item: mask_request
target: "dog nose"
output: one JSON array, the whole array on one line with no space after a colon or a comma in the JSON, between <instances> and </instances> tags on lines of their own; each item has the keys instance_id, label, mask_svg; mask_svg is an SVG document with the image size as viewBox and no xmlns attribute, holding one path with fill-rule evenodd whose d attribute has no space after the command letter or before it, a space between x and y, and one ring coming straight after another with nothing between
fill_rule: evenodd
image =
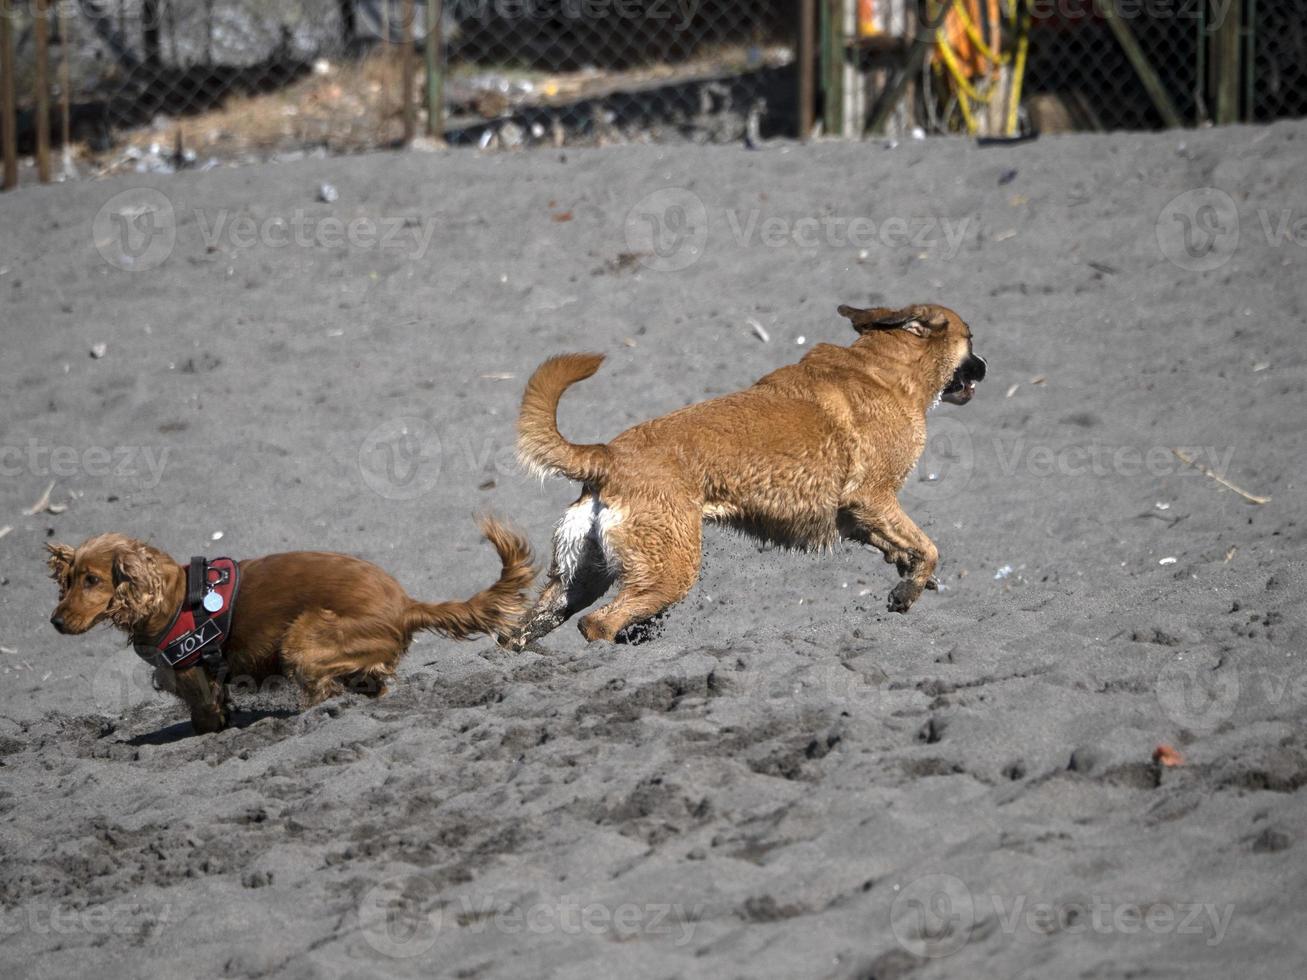
<instances>
[{"instance_id":1,"label":"dog nose","mask_svg":"<svg viewBox=\"0 0 1307 980\"><path fill-rule=\"evenodd\" d=\"M973 362L971 374L972 380L979 381L984 380L987 368L987 364L984 358L977 354L973 353L970 355Z\"/></svg>"},{"instance_id":2,"label":"dog nose","mask_svg":"<svg viewBox=\"0 0 1307 980\"><path fill-rule=\"evenodd\" d=\"M63 618L60 614L56 613L50 617L50 622L57 631L61 633L65 632L65 623Z\"/></svg>"}]
</instances>

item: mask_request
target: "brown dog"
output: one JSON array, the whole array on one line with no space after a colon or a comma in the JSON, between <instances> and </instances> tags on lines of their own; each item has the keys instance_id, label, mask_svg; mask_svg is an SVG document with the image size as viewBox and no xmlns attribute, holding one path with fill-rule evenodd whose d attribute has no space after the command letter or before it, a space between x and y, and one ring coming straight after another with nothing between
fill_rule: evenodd
<instances>
[{"instance_id":1,"label":"brown dog","mask_svg":"<svg viewBox=\"0 0 1307 980\"><path fill-rule=\"evenodd\" d=\"M239 581L219 656L172 670L156 647L188 605L188 569L149 544L117 534L102 534L75 548L48 544L50 573L60 586L60 600L50 620L60 633L79 634L106 620L129 635L140 653L156 665L155 682L187 703L196 732L220 731L228 722L228 684L238 680L255 684L281 674L298 683L309 705L349 688L380 696L417 630L431 629L459 639L482 634L499 635L520 616L533 575L528 544L489 517L480 526L502 561L500 580L466 601L427 603L411 599L395 579L371 563L346 555L310 552L276 554L237 563L231 573Z\"/></svg>"},{"instance_id":2,"label":"brown dog","mask_svg":"<svg viewBox=\"0 0 1307 980\"><path fill-rule=\"evenodd\" d=\"M613 639L623 628L654 616L686 595L698 577L703 519L724 523L763 539L798 548L827 547L842 534L875 545L903 576L889 595L889 610L905 613L925 588L933 587L937 548L901 509L896 496L926 445L926 412L940 399L964 405L985 373L985 362L973 353L970 328L954 312L939 306L863 310L840 306L860 336L849 348L819 343L800 362L771 373L746 390L687 407L629 429L607 444L573 445L556 428L556 409L564 389L598 370L602 355L562 355L545 362L528 381L519 417L519 453L535 472L561 474L583 484L582 494L557 525L550 575L532 611L504 642L519 650L592 602L620 577L620 590L612 603L582 618L578 626L587 640Z\"/></svg>"}]
</instances>

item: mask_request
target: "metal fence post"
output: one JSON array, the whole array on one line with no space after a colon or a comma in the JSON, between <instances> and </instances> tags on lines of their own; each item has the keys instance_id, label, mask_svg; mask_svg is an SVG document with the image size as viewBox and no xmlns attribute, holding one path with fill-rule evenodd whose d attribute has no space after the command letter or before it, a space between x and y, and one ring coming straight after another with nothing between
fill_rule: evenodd
<instances>
[{"instance_id":1,"label":"metal fence post","mask_svg":"<svg viewBox=\"0 0 1307 980\"><path fill-rule=\"evenodd\" d=\"M433 140L442 141L444 137L443 58L443 36L442 27L443 5L442 0L426 0L426 31L424 43L427 120L426 133Z\"/></svg>"},{"instance_id":2,"label":"metal fence post","mask_svg":"<svg viewBox=\"0 0 1307 980\"><path fill-rule=\"evenodd\" d=\"M34 85L35 89L34 106L36 129L36 155L38 178L42 183L48 183L51 179L50 152L50 123L48 55L49 21L48 0L34 0Z\"/></svg>"},{"instance_id":3,"label":"metal fence post","mask_svg":"<svg viewBox=\"0 0 1307 980\"><path fill-rule=\"evenodd\" d=\"M413 86L415 65L414 56L414 32L415 0L404 0L402 11L403 22L402 31L402 47L400 63L401 76L400 97L402 102L403 142L405 146L411 145L416 133L416 109Z\"/></svg>"},{"instance_id":4,"label":"metal fence post","mask_svg":"<svg viewBox=\"0 0 1307 980\"><path fill-rule=\"evenodd\" d=\"M3 189L12 189L18 185L16 125L16 105L14 59L15 53L12 18L12 0L0 0L0 127L3 145Z\"/></svg>"},{"instance_id":5,"label":"metal fence post","mask_svg":"<svg viewBox=\"0 0 1307 980\"><path fill-rule=\"evenodd\" d=\"M799 0L799 21L797 65L799 74L798 83L798 138L806 142L811 136L813 126L815 53L814 49L815 13L814 0Z\"/></svg>"}]
</instances>

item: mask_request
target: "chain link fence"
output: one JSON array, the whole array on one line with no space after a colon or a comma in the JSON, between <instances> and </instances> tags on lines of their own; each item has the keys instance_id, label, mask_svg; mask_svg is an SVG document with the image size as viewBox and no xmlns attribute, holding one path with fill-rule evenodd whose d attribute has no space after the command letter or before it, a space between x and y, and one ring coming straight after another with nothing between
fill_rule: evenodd
<instances>
[{"instance_id":1,"label":"chain link fence","mask_svg":"<svg viewBox=\"0 0 1307 980\"><path fill-rule=\"evenodd\" d=\"M865 135L879 99L899 75L911 77L889 126L939 132L991 132L1021 122L1022 129L1142 129L1307 115L1307 13L1302 0L709 0L169 0L0 0L13 47L18 152L31 155L42 115L31 93L38 89L38 19L43 10L48 26L47 110L53 142L74 143L96 173L116 169L160 170L234 160L345 152L395 145L425 130L456 144L496 147L649 141L719 142L799 135L800 118L821 119L828 134ZM799 45L801 11L812 19L814 94L801 112ZM946 15L941 27L927 31L926 54L913 62L922 26ZM986 129L982 102L995 106Z\"/></svg>"}]
</instances>

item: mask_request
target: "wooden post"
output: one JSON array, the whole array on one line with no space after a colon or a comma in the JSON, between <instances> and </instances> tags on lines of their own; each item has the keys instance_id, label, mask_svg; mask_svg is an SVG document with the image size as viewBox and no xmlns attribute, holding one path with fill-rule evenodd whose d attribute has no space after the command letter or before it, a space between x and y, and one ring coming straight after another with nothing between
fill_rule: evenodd
<instances>
[{"instance_id":1,"label":"wooden post","mask_svg":"<svg viewBox=\"0 0 1307 980\"><path fill-rule=\"evenodd\" d=\"M1218 125L1239 122L1239 93L1241 78L1240 63L1240 33L1242 14L1242 0L1229 0L1224 19L1218 26L1213 40L1216 50L1213 61L1217 73L1216 84L1216 116L1215 121Z\"/></svg>"},{"instance_id":2,"label":"wooden post","mask_svg":"<svg viewBox=\"0 0 1307 980\"><path fill-rule=\"evenodd\" d=\"M1245 122L1251 123L1255 122L1256 104L1255 98L1256 88L1256 22L1257 0L1246 0L1248 8L1247 23L1243 53L1245 72L1245 92L1244 96L1246 101L1244 117Z\"/></svg>"},{"instance_id":3,"label":"wooden post","mask_svg":"<svg viewBox=\"0 0 1307 980\"><path fill-rule=\"evenodd\" d=\"M443 142L444 134L443 63L443 40L442 25L443 7L442 0L426 0L426 30L424 48L426 75L427 135L434 140Z\"/></svg>"},{"instance_id":4,"label":"wooden post","mask_svg":"<svg viewBox=\"0 0 1307 980\"><path fill-rule=\"evenodd\" d=\"M866 132L870 134L881 133L890 116L909 89L911 83L920 73L936 43L936 33L952 7L951 1L937 11L931 1L927 0L920 10L921 21L917 10L910 4L908 8L908 15L913 33L912 45L899 71L881 93L869 114Z\"/></svg>"},{"instance_id":5,"label":"wooden post","mask_svg":"<svg viewBox=\"0 0 1307 980\"><path fill-rule=\"evenodd\" d=\"M414 57L414 30L415 0L404 0L403 8L402 45L400 64L401 72L400 97L402 102L403 140L405 145L411 144L416 134L416 107L413 88L415 64Z\"/></svg>"},{"instance_id":6,"label":"wooden post","mask_svg":"<svg viewBox=\"0 0 1307 980\"><path fill-rule=\"evenodd\" d=\"M71 159L71 84L70 51L72 43L71 24L67 15L67 2L59 2L57 6L61 58L60 63L61 145L66 177Z\"/></svg>"},{"instance_id":7,"label":"wooden post","mask_svg":"<svg viewBox=\"0 0 1307 980\"><path fill-rule=\"evenodd\" d=\"M1161 80L1147 59L1132 30L1121 17L1114 0L1096 0L1094 7L1107 23L1118 41L1162 119L1165 126L1175 128L1183 126L1183 120ZM1239 0L1231 0L1234 5Z\"/></svg>"},{"instance_id":8,"label":"wooden post","mask_svg":"<svg viewBox=\"0 0 1307 980\"><path fill-rule=\"evenodd\" d=\"M18 176L16 126L17 128L14 60L15 50L12 17L12 0L0 0L0 125L3 159L3 189L8 190L18 186Z\"/></svg>"},{"instance_id":9,"label":"wooden post","mask_svg":"<svg viewBox=\"0 0 1307 980\"><path fill-rule=\"evenodd\" d=\"M48 59L49 23L48 0L34 0L34 84L35 88L34 109L36 120L36 157L38 178L43 184L51 181L50 149L50 120Z\"/></svg>"},{"instance_id":10,"label":"wooden post","mask_svg":"<svg viewBox=\"0 0 1307 980\"><path fill-rule=\"evenodd\" d=\"M814 47L815 19L814 0L800 0L799 8L798 57L798 138L802 141L807 141L811 136L814 120L814 87L815 55Z\"/></svg>"},{"instance_id":11,"label":"wooden post","mask_svg":"<svg viewBox=\"0 0 1307 980\"><path fill-rule=\"evenodd\" d=\"M824 131L828 135L842 134L843 110L844 20L842 0L822 0L822 38Z\"/></svg>"}]
</instances>

